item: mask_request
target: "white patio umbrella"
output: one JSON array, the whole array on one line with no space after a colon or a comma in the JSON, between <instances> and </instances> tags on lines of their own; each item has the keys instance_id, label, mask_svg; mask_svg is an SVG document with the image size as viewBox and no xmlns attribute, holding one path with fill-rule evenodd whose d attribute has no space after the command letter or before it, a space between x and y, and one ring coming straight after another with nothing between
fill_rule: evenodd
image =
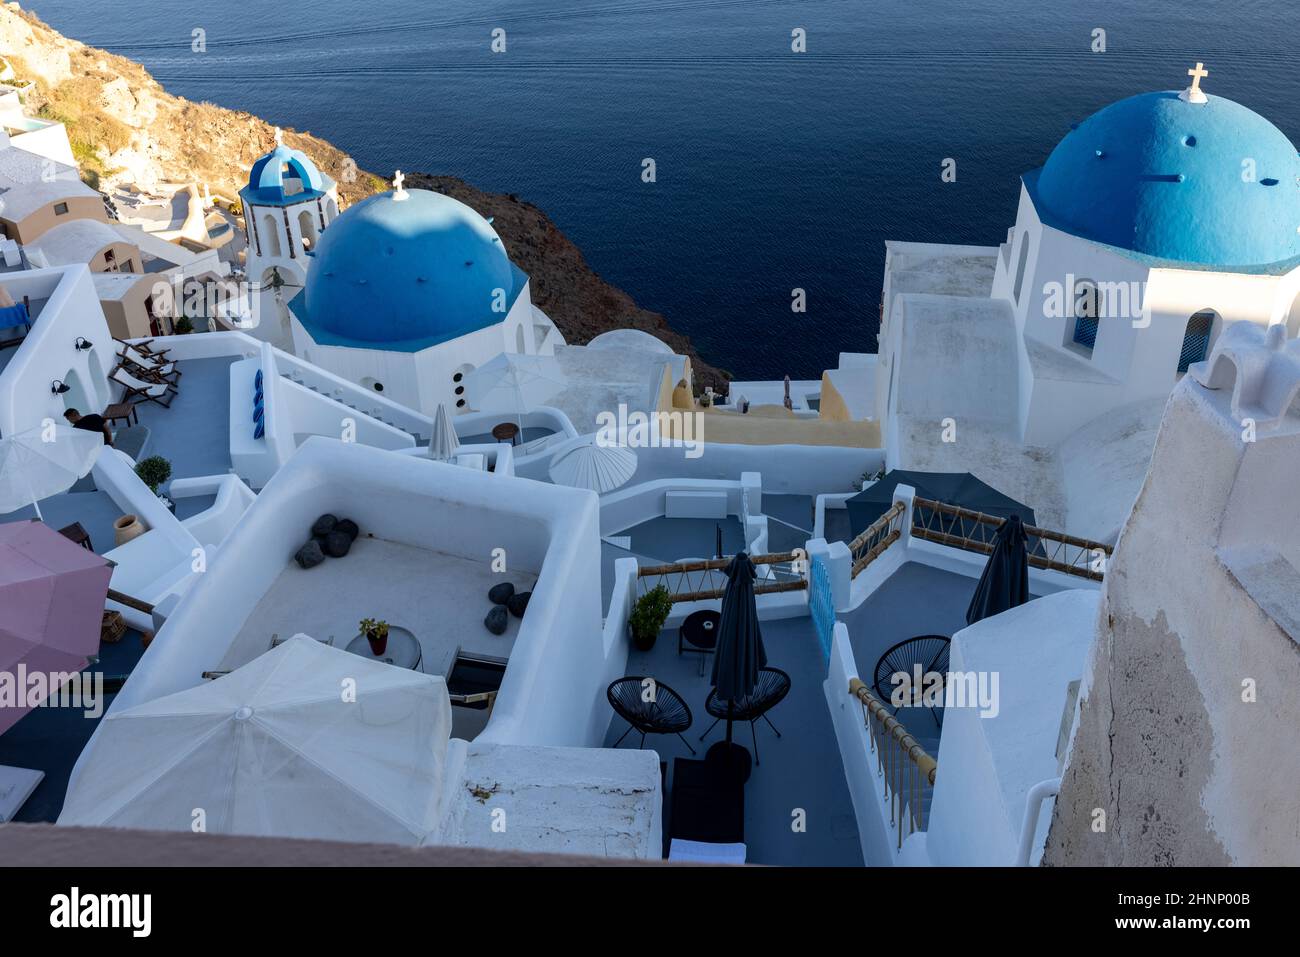
<instances>
[{"instance_id":1,"label":"white patio umbrella","mask_svg":"<svg viewBox=\"0 0 1300 957\"><path fill-rule=\"evenodd\" d=\"M429 457L441 462L451 462L455 459L460 443L444 403L440 403L435 412L428 450Z\"/></svg>"},{"instance_id":2,"label":"white patio umbrella","mask_svg":"<svg viewBox=\"0 0 1300 957\"><path fill-rule=\"evenodd\" d=\"M40 518L39 500L66 491L90 470L104 447L102 433L58 425L49 428L37 427L0 439L0 514L11 512L32 504Z\"/></svg>"},{"instance_id":3,"label":"white patio umbrella","mask_svg":"<svg viewBox=\"0 0 1300 957\"><path fill-rule=\"evenodd\" d=\"M436 824L451 726L450 702L443 678L365 659L299 634L224 677L105 716L83 757L60 816L60 824L191 830L201 812L203 829L211 833L415 844Z\"/></svg>"},{"instance_id":4,"label":"white patio umbrella","mask_svg":"<svg viewBox=\"0 0 1300 957\"><path fill-rule=\"evenodd\" d=\"M522 431L522 412L542 403L569 383L555 357L502 353L466 375L464 381L470 405L481 411L507 411L516 413Z\"/></svg>"},{"instance_id":5,"label":"white patio umbrella","mask_svg":"<svg viewBox=\"0 0 1300 957\"><path fill-rule=\"evenodd\" d=\"M631 479L637 468L638 460L635 452L624 447L586 442L558 452L550 461L549 474L553 483L592 490L602 494L622 486Z\"/></svg>"}]
</instances>

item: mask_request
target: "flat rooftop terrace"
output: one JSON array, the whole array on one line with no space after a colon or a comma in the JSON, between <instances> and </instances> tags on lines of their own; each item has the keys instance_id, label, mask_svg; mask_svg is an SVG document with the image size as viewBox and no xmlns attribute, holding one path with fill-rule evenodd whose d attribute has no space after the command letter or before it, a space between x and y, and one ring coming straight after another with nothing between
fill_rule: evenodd
<instances>
[{"instance_id":1,"label":"flat rooftop terrace","mask_svg":"<svg viewBox=\"0 0 1300 957\"><path fill-rule=\"evenodd\" d=\"M855 817L823 688L827 667L810 618L762 621L762 633L769 666L779 668L791 676L791 692L768 716L782 734L779 739L761 719L756 728L759 761L745 787L745 839L748 863L797 866L861 866L863 862ZM711 656L705 659L705 674L701 677L699 656L690 653L679 655L677 628L664 629L650 652L630 651L626 675L650 676L682 695L691 710L694 723L684 735L701 759L709 745L725 738L725 722L713 729L702 743L699 737L713 721L704 708L710 689ZM676 736L650 735L644 745L656 751L667 765L664 834L669 835L673 759L693 756ZM629 726L613 713L604 745L611 748ZM753 751L750 727L737 723L732 739ZM807 830L801 833L792 828L792 812L798 807L806 812ZM635 747L640 739L634 731L619 747Z\"/></svg>"},{"instance_id":2,"label":"flat rooftop terrace","mask_svg":"<svg viewBox=\"0 0 1300 957\"><path fill-rule=\"evenodd\" d=\"M859 677L870 685L874 680L877 662L893 646L914 637L937 635L949 638L967 626L966 613L977 584L977 579L916 562L907 562L886 580L858 607L841 618L848 630ZM940 731L924 709L905 709L899 718L931 755L937 757Z\"/></svg>"},{"instance_id":3,"label":"flat rooftop terrace","mask_svg":"<svg viewBox=\"0 0 1300 957\"><path fill-rule=\"evenodd\" d=\"M378 618L413 632L421 647L421 672L446 676L458 650L507 660L522 622L510 615L504 635L491 635L483 621L492 606L486 595L492 586L507 580L519 591L531 591L537 577L516 571L506 575L494 572L489 563L467 559L434 550L365 536L364 529L345 558L328 558L316 568L302 569L290 561L248 616L220 662L213 661L212 670L234 670L269 650L273 634L286 639L300 632L343 648L359 633L359 622L365 618Z\"/></svg>"},{"instance_id":4,"label":"flat rooftop terrace","mask_svg":"<svg viewBox=\"0 0 1300 957\"><path fill-rule=\"evenodd\" d=\"M149 428L151 436L144 455L163 455L173 466L172 479L225 474L231 470L229 446L229 368L235 357L212 358L181 360L177 366L182 374L178 382L178 391L168 408L148 401L136 404L139 423ZM251 428L252 405L250 396L249 423Z\"/></svg>"}]
</instances>

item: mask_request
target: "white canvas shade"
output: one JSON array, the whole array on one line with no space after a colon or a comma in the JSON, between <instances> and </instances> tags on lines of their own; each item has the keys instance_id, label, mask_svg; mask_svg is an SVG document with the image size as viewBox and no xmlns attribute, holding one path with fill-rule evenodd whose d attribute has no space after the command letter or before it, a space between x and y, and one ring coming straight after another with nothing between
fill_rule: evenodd
<instances>
[{"instance_id":1,"label":"white canvas shade","mask_svg":"<svg viewBox=\"0 0 1300 957\"><path fill-rule=\"evenodd\" d=\"M438 461L447 462L454 461L460 445L459 440L444 403L440 403L435 412L428 450L428 456Z\"/></svg>"},{"instance_id":2,"label":"white canvas shade","mask_svg":"<svg viewBox=\"0 0 1300 957\"><path fill-rule=\"evenodd\" d=\"M40 517L39 500L67 491L80 478L89 472L104 447L103 433L56 425L48 430L44 427L36 427L0 440L0 514L11 512L32 504Z\"/></svg>"},{"instance_id":3,"label":"white canvas shade","mask_svg":"<svg viewBox=\"0 0 1300 957\"><path fill-rule=\"evenodd\" d=\"M550 478L557 484L593 490L600 494L616 489L627 483L635 473L638 462L636 453L624 447L587 442L561 451L552 458L549 470Z\"/></svg>"},{"instance_id":4,"label":"white canvas shade","mask_svg":"<svg viewBox=\"0 0 1300 957\"><path fill-rule=\"evenodd\" d=\"M299 634L227 675L105 717L66 798L59 824L191 830L201 808L205 832L416 845L436 822L451 722L450 703L443 678L374 662Z\"/></svg>"},{"instance_id":5,"label":"white canvas shade","mask_svg":"<svg viewBox=\"0 0 1300 957\"><path fill-rule=\"evenodd\" d=\"M466 375L464 381L470 405L480 411L508 411L518 414L543 403L569 383L554 357L502 353Z\"/></svg>"}]
</instances>

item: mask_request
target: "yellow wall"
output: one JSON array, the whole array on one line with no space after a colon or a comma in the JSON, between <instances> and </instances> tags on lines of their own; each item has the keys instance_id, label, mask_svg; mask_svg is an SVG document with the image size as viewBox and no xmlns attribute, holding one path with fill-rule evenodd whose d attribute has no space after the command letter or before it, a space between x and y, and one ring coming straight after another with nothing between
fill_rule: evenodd
<instances>
[{"instance_id":1,"label":"yellow wall","mask_svg":"<svg viewBox=\"0 0 1300 957\"><path fill-rule=\"evenodd\" d=\"M748 414L713 409L700 409L701 419L686 438L723 444L764 445L796 444L801 445L874 448L882 447L878 423L872 420L838 422L809 417L797 417L782 406L752 406ZM663 434L678 438L676 424L668 421Z\"/></svg>"},{"instance_id":2,"label":"yellow wall","mask_svg":"<svg viewBox=\"0 0 1300 957\"><path fill-rule=\"evenodd\" d=\"M819 410L819 415L821 419L837 422L848 422L853 420L845 402L833 384L831 377L825 371L822 377Z\"/></svg>"}]
</instances>

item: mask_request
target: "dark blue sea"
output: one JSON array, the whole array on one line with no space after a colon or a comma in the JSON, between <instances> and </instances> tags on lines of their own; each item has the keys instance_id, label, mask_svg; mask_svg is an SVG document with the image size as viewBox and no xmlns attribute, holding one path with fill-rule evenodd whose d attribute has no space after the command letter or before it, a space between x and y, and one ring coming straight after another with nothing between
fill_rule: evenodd
<instances>
[{"instance_id":1,"label":"dark blue sea","mask_svg":"<svg viewBox=\"0 0 1300 957\"><path fill-rule=\"evenodd\" d=\"M516 193L542 207L583 250L594 269L693 338L704 357L744 378L815 377L843 351L873 350L885 239L997 244L1014 217L1020 173L1039 165L1070 125L1110 102L1137 92L1185 87L1187 68L1202 59L1211 72L1204 89L1238 100L1269 117L1294 140L1300 137L1300 5L1292 0L657 0L204 0L30 0L25 4L66 34L142 61L171 92L244 110L328 138L375 172L402 169L454 174L488 190ZM808 313L791 314L794 287L807 289ZM641 182L643 158L657 162L657 183ZM957 160L957 182L941 182L941 162ZM207 53L190 52L194 29L206 30ZM791 52L793 29L806 30L807 53ZM506 53L490 52L495 28L505 30ZM1092 52L1094 29L1106 30L1106 53Z\"/></svg>"}]
</instances>

